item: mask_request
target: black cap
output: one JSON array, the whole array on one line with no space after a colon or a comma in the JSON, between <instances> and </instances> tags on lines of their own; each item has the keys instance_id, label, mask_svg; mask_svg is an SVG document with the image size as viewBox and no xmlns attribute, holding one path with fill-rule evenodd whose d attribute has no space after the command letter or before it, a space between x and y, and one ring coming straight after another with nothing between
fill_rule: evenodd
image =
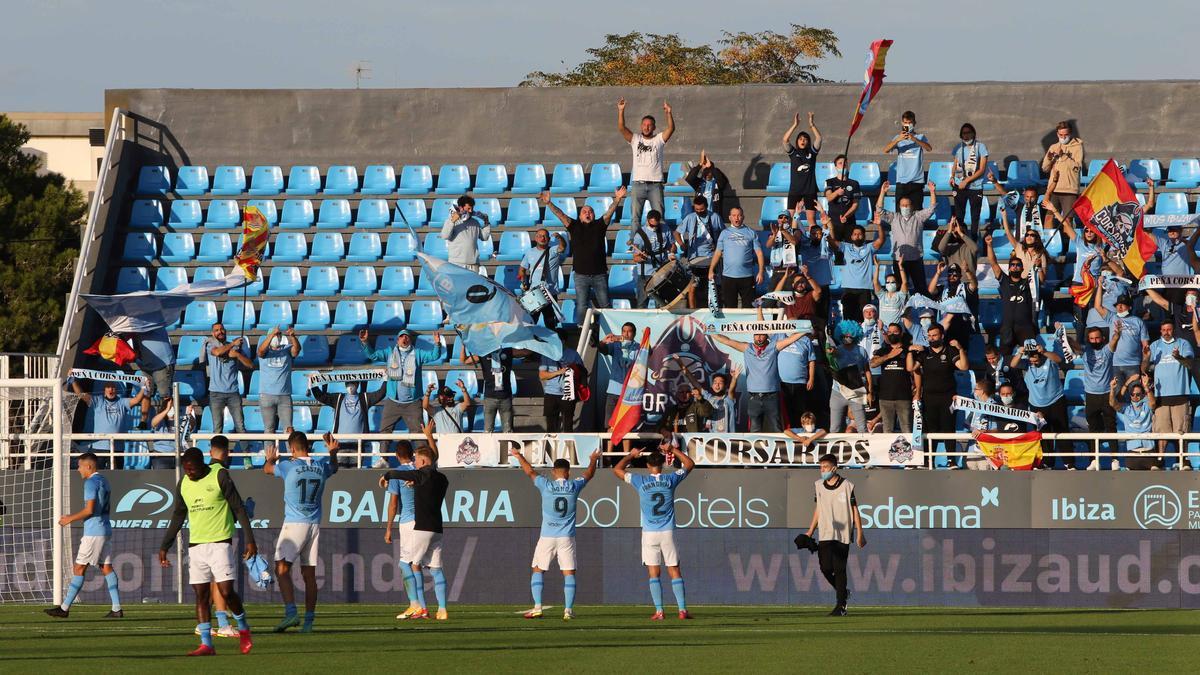
<instances>
[{"instance_id":1,"label":"black cap","mask_svg":"<svg viewBox=\"0 0 1200 675\"><path fill-rule=\"evenodd\" d=\"M443 386L439 392L439 396L450 397L454 397L455 395L454 390L447 386Z\"/></svg>"},{"instance_id":2,"label":"black cap","mask_svg":"<svg viewBox=\"0 0 1200 675\"><path fill-rule=\"evenodd\" d=\"M956 273L961 275L961 267L956 263L949 265L947 269L947 273Z\"/></svg>"},{"instance_id":3,"label":"black cap","mask_svg":"<svg viewBox=\"0 0 1200 675\"><path fill-rule=\"evenodd\" d=\"M1114 304L1123 304L1132 307L1133 303L1132 297L1128 295L1120 295Z\"/></svg>"}]
</instances>

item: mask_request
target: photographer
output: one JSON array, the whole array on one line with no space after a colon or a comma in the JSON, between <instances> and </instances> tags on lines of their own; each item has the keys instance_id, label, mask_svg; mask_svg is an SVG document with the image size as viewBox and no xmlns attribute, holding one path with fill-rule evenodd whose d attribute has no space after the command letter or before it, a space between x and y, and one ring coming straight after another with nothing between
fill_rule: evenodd
<instances>
[{"instance_id":1,"label":"photographer","mask_svg":"<svg viewBox=\"0 0 1200 675\"><path fill-rule=\"evenodd\" d=\"M925 135L916 132L915 112L905 111L901 117L900 124L901 132L892 139L881 151L885 154L896 152L897 158L895 163L896 179L896 191L895 195L897 204L906 197L914 208L918 208L922 202L924 183L923 152L933 150Z\"/></svg>"},{"instance_id":2,"label":"photographer","mask_svg":"<svg viewBox=\"0 0 1200 675\"><path fill-rule=\"evenodd\" d=\"M452 209L440 232L440 237L447 241L448 261L473 271L479 271L479 255L477 242L490 239L491 232L486 213L474 213L475 200L466 194L458 198L456 208Z\"/></svg>"}]
</instances>

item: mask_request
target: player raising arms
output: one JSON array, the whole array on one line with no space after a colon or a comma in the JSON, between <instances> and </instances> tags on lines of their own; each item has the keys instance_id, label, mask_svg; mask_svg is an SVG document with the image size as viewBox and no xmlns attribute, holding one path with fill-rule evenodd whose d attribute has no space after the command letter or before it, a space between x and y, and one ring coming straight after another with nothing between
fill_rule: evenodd
<instances>
[{"instance_id":1,"label":"player raising arms","mask_svg":"<svg viewBox=\"0 0 1200 675\"><path fill-rule=\"evenodd\" d=\"M428 618L424 595L424 583L418 583L419 566L415 571L412 564L403 561L412 561L411 549L415 524L415 491L411 483L399 480L389 480L386 487L389 498L387 510L388 514L384 538L385 542L391 545L393 524L397 524L400 540L399 568L404 577L404 587L410 601L408 609L395 617L400 620ZM413 448L408 440L398 440L395 455L400 464L399 470L415 470Z\"/></svg>"},{"instance_id":2,"label":"player raising arms","mask_svg":"<svg viewBox=\"0 0 1200 675\"><path fill-rule=\"evenodd\" d=\"M276 545L276 571L280 592L285 605L285 617L273 630L278 633L300 624L295 603L295 587L291 573L293 564L299 562L304 583L306 612L300 633L312 633L317 595L316 569L324 488L328 478L337 472L338 444L328 432L323 437L329 452L329 458L313 458L309 456L310 444L305 433L289 428L288 446L292 458L279 461L277 447L272 442L267 449L263 470L268 475L276 475L284 481L284 521Z\"/></svg>"},{"instance_id":3,"label":"player raising arms","mask_svg":"<svg viewBox=\"0 0 1200 675\"><path fill-rule=\"evenodd\" d=\"M60 517L58 525L66 527L75 522L83 520L83 533L81 537L72 577L62 605L44 610L47 615L58 618L67 618L71 606L82 587L88 566L101 566L112 603L111 610L104 618L123 618L123 611L119 600L117 575L112 568L110 506L111 490L107 479L97 471L98 459L94 453L86 452L78 458L78 472L83 480L83 493L84 506L80 511Z\"/></svg>"},{"instance_id":4,"label":"player raising arms","mask_svg":"<svg viewBox=\"0 0 1200 675\"><path fill-rule=\"evenodd\" d=\"M648 475L634 474L625 470L630 462L643 454L636 448L620 460L613 470L617 477L633 486L638 491L641 513L642 537L642 560L648 571L650 591L656 611L651 620L664 620L660 575L661 565L666 564L680 619L691 619L686 607L684 586L673 536L675 524L674 503L675 488L694 468L695 464L683 447L673 449L683 468L665 476L662 472L666 460L664 454L656 449L647 456Z\"/></svg>"},{"instance_id":5,"label":"player raising arms","mask_svg":"<svg viewBox=\"0 0 1200 675\"><path fill-rule=\"evenodd\" d=\"M552 480L536 472L519 450L510 450L510 455L516 458L525 474L533 480L542 497L542 523L540 536L535 549L532 565L531 588L534 607L523 615L526 619L541 618L542 611L543 572L549 569L551 563L556 557L564 579L564 621L574 619L573 608L576 584L575 575L576 566L575 545L576 510L578 495L594 476L601 452L598 448L591 454L589 464L581 477L570 480L570 460L560 458L553 463Z\"/></svg>"},{"instance_id":6,"label":"player raising arms","mask_svg":"<svg viewBox=\"0 0 1200 675\"><path fill-rule=\"evenodd\" d=\"M252 640L242 601L234 588L236 564L233 546L234 518L241 527L246 541L243 559L249 559L258 554L251 523L241 498L225 467L206 465L200 448L190 447L182 455L183 477L178 484L174 498L175 509L159 550L159 562L162 567L171 567L167 555L186 518L189 530L188 553L189 580L196 597L196 611L202 643L190 656L216 655L212 640L210 583L214 581L238 625L241 653L248 654L252 647Z\"/></svg>"}]
</instances>

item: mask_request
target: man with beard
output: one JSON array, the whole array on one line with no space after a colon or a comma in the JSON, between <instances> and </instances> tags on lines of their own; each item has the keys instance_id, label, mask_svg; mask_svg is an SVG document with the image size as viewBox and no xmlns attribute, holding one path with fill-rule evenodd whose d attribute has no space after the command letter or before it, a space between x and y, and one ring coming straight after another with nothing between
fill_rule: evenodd
<instances>
[{"instance_id":1,"label":"man with beard","mask_svg":"<svg viewBox=\"0 0 1200 675\"><path fill-rule=\"evenodd\" d=\"M829 238L834 249L841 252L844 263L841 267L842 313L844 318L861 322L863 319L862 308L871 303L873 292L872 275L876 269L875 256L882 247L885 240L882 228L877 229L875 240L867 244L865 229L861 226L855 225L851 230L849 242L839 241L834 227L829 230Z\"/></svg>"},{"instance_id":2,"label":"man with beard","mask_svg":"<svg viewBox=\"0 0 1200 675\"><path fill-rule=\"evenodd\" d=\"M693 211L683 217L674 234L676 242L687 258L687 263L695 281L688 292L688 304L691 309L696 309L706 304L708 295L707 263L713 255L715 246L721 232L725 226L719 214L709 210L709 200L701 194L693 197Z\"/></svg>"},{"instance_id":3,"label":"man with beard","mask_svg":"<svg viewBox=\"0 0 1200 675\"><path fill-rule=\"evenodd\" d=\"M615 191L612 203L601 217L597 218L594 210L590 205L580 208L578 218L572 219L551 201L549 192L542 192L538 200L565 226L571 241L572 263L576 292L575 325L582 325L590 301L594 301L596 307L600 309L609 307L607 253L607 232L616 211L626 196L626 188L622 186Z\"/></svg>"},{"instance_id":4,"label":"man with beard","mask_svg":"<svg viewBox=\"0 0 1200 675\"><path fill-rule=\"evenodd\" d=\"M1029 278L1024 273L1024 264L1015 254L1010 258L1007 273L1000 266L997 260L991 234L985 237L988 260L994 275L999 283L999 293L1002 309L999 345L1002 354L1010 354L1014 346L1037 336L1038 332L1035 326L1033 304Z\"/></svg>"},{"instance_id":5,"label":"man with beard","mask_svg":"<svg viewBox=\"0 0 1200 675\"><path fill-rule=\"evenodd\" d=\"M423 425L421 399L419 395L423 366L438 362L443 356L442 337L440 330L433 333L433 349L418 348L415 343L415 334L407 328L400 331L394 346L373 350L369 349L369 333L366 328L359 331L360 344L367 360L374 363L385 363L387 372L387 397L384 401L379 432L391 433L399 421L403 421L409 433L416 433Z\"/></svg>"},{"instance_id":6,"label":"man with beard","mask_svg":"<svg viewBox=\"0 0 1200 675\"><path fill-rule=\"evenodd\" d=\"M966 371L968 367L966 351L955 339L945 343L945 329L939 324L933 324L927 331L928 347L913 345L908 354L907 369L914 374L915 391L922 404L923 431L927 433L955 433L955 413L950 408L956 388L955 371ZM939 443L946 450L952 450L955 446L954 441L933 441L929 449L934 450ZM944 453L935 457L935 468L947 468L948 458Z\"/></svg>"},{"instance_id":7,"label":"man with beard","mask_svg":"<svg viewBox=\"0 0 1200 675\"><path fill-rule=\"evenodd\" d=\"M754 334L752 343L737 341L720 334L711 335L714 340L732 349L742 353L747 377L747 389L750 397L748 408L751 432L778 432L780 428L778 392L780 385L778 366L779 352L807 334L796 332L783 338L762 333ZM761 306L756 314L759 322L763 321Z\"/></svg>"},{"instance_id":8,"label":"man with beard","mask_svg":"<svg viewBox=\"0 0 1200 675\"><path fill-rule=\"evenodd\" d=\"M912 402L915 398L912 377L907 367L908 349L904 339L904 331L901 325L894 323L887 325L886 345L875 351L870 362L871 368L880 368L879 383L877 387L879 409L882 420L882 433L892 433L897 430L906 434L911 433L912 409Z\"/></svg>"},{"instance_id":9,"label":"man with beard","mask_svg":"<svg viewBox=\"0 0 1200 675\"><path fill-rule=\"evenodd\" d=\"M1046 352L1043 346L1035 339L1028 339L1022 349L1016 352L1010 360L1010 367L1024 369L1024 379L1029 396L1030 409L1042 415L1046 422L1044 430L1055 433L1064 433L1069 431L1068 412L1064 396L1062 377L1059 367L1063 358L1054 352ZM1061 467L1075 469L1072 457L1062 457L1055 460L1054 465L1061 461ZM1044 455L1054 452L1056 442L1043 440L1042 448ZM1064 447L1071 447L1071 442L1064 442Z\"/></svg>"},{"instance_id":10,"label":"man with beard","mask_svg":"<svg viewBox=\"0 0 1200 675\"><path fill-rule=\"evenodd\" d=\"M345 382L345 393L336 393L316 387L309 386L309 396L324 405L331 407L334 413L334 423L331 431L335 434L354 434L369 433L369 409L383 400L387 392L386 388L382 386L374 391L363 392L362 383L355 381ZM348 458L341 461L340 466L354 467L355 459ZM384 460L375 453L381 463Z\"/></svg>"},{"instance_id":11,"label":"man with beard","mask_svg":"<svg viewBox=\"0 0 1200 675\"><path fill-rule=\"evenodd\" d=\"M1085 413L1089 431L1099 434L1111 434L1117 431L1116 414L1110 400L1114 353L1120 337L1120 324L1116 324L1110 341L1106 344L1102 330L1097 327L1088 329L1086 335L1086 347L1082 350L1084 369L1083 383L1085 398ZM1116 458L1117 444L1113 439L1104 441L1109 457ZM1106 469L1107 460L1089 468ZM1081 346L1070 340L1073 349L1078 352Z\"/></svg>"}]
</instances>

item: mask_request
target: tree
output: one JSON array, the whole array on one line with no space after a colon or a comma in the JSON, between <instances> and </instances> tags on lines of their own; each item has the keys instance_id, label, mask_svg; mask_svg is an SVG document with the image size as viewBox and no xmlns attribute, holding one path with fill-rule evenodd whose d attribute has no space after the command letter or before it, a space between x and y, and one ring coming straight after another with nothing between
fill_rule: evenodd
<instances>
[{"instance_id":1,"label":"tree","mask_svg":"<svg viewBox=\"0 0 1200 675\"><path fill-rule=\"evenodd\" d=\"M679 85L726 85L750 83L812 83L829 81L815 75L820 61L831 56L841 56L836 35L830 30L792 24L790 34L784 35L769 31L758 33L724 33L724 38L718 42L719 52L709 45L687 46L678 35L643 34L638 32L605 35L605 45L586 50L590 58L561 74L538 71L528 73L519 86L656 86Z\"/></svg>"},{"instance_id":2,"label":"tree","mask_svg":"<svg viewBox=\"0 0 1200 675\"><path fill-rule=\"evenodd\" d=\"M87 206L82 193L67 183L61 174L47 172L39 175L39 159L20 150L31 139L28 130L0 113L0 349L10 352L54 352L64 316L66 297L70 291L78 252L80 226L86 214Z\"/></svg>"}]
</instances>

